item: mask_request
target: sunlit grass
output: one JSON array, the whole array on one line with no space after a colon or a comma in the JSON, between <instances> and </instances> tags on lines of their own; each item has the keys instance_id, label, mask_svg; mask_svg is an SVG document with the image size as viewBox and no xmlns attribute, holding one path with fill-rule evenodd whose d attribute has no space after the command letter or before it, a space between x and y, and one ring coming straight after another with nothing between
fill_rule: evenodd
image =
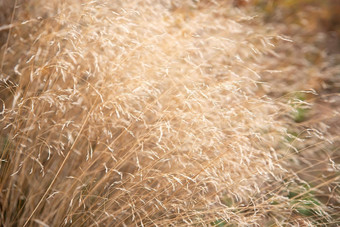
<instances>
[{"instance_id":1,"label":"sunlit grass","mask_svg":"<svg viewBox=\"0 0 340 227\"><path fill-rule=\"evenodd\" d=\"M312 125L309 116L301 112L301 105L310 106L308 101L290 94L297 89L306 90L312 88L286 72L302 72L301 79L313 64L299 58L299 54L286 56L296 44L276 30L267 28L255 14L226 3L158 1L34 1L19 2L9 27L3 30L8 36L1 50L1 96L3 104L1 115L0 212L1 226L119 226L268 225L331 223L335 211L316 197L315 190L336 189L338 165L331 159L324 156L319 160L327 171L327 179L315 182L313 187L299 176L301 169L293 171L292 166L312 163L301 172L308 172L316 163L301 155L324 147L330 142L339 141L336 136L330 138L317 121ZM282 60L287 58L304 63L287 65ZM331 75L331 66L322 69L326 75ZM292 83L292 88L280 83L280 79ZM321 68L315 67L315 74L321 74ZM330 195L329 199L339 201L336 196Z\"/></svg>"}]
</instances>

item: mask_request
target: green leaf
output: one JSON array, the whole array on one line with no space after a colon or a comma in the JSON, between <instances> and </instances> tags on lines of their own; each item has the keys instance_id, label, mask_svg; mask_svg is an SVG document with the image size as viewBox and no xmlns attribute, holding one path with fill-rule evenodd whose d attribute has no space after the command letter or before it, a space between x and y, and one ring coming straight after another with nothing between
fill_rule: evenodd
<instances>
[{"instance_id":1,"label":"green leaf","mask_svg":"<svg viewBox=\"0 0 340 227\"><path fill-rule=\"evenodd\" d=\"M223 227L227 225L227 224L224 220L220 219L216 220L216 221L211 223L212 226L219 227Z\"/></svg>"}]
</instances>

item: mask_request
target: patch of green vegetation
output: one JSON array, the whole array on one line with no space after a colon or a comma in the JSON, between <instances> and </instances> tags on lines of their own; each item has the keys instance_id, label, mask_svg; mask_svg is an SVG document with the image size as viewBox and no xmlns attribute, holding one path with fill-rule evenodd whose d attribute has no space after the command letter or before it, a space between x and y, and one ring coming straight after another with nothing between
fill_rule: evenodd
<instances>
[{"instance_id":1,"label":"patch of green vegetation","mask_svg":"<svg viewBox=\"0 0 340 227\"><path fill-rule=\"evenodd\" d=\"M305 94L300 92L296 92L293 97L292 100L293 102L292 106L294 109L293 114L293 118L296 123L300 123L306 120L309 111L306 107L299 103L300 102L302 102L306 100Z\"/></svg>"},{"instance_id":2,"label":"patch of green vegetation","mask_svg":"<svg viewBox=\"0 0 340 227\"><path fill-rule=\"evenodd\" d=\"M211 223L212 226L217 227L225 227L227 224L224 220L220 219L217 220Z\"/></svg>"},{"instance_id":3,"label":"patch of green vegetation","mask_svg":"<svg viewBox=\"0 0 340 227\"><path fill-rule=\"evenodd\" d=\"M221 202L225 205L229 207L232 207L233 203L234 203L232 198L228 197L229 196L224 196L221 200Z\"/></svg>"},{"instance_id":4,"label":"patch of green vegetation","mask_svg":"<svg viewBox=\"0 0 340 227\"><path fill-rule=\"evenodd\" d=\"M297 109L296 107L296 112L294 114L294 120L296 123L300 123L306 120L306 115L307 117L308 110L303 108L298 107Z\"/></svg>"},{"instance_id":5,"label":"patch of green vegetation","mask_svg":"<svg viewBox=\"0 0 340 227\"><path fill-rule=\"evenodd\" d=\"M290 143L291 143L295 140L297 139L299 134L297 132L293 131L288 131L286 137L285 135L285 140L289 142Z\"/></svg>"},{"instance_id":6,"label":"patch of green vegetation","mask_svg":"<svg viewBox=\"0 0 340 227\"><path fill-rule=\"evenodd\" d=\"M269 203L272 205L279 205L279 202L277 201L273 201Z\"/></svg>"},{"instance_id":7,"label":"patch of green vegetation","mask_svg":"<svg viewBox=\"0 0 340 227\"><path fill-rule=\"evenodd\" d=\"M227 223L225 220L221 219L217 219L217 220L211 223L210 222L211 226L218 227L235 227L238 225Z\"/></svg>"},{"instance_id":8,"label":"patch of green vegetation","mask_svg":"<svg viewBox=\"0 0 340 227\"><path fill-rule=\"evenodd\" d=\"M304 216L308 217L317 215L318 217L320 214L320 210L319 212L318 207L320 207L321 203L315 196L313 191L311 189L310 185L306 183L299 185L294 189L289 190L288 196L287 196L291 201L292 206L294 207L294 211L303 216Z\"/></svg>"},{"instance_id":9,"label":"patch of green vegetation","mask_svg":"<svg viewBox=\"0 0 340 227\"><path fill-rule=\"evenodd\" d=\"M235 225L226 222L225 220L221 219L217 219L216 221L209 223L212 225L210 226L221 227L232 227ZM233 207L234 203L234 202L233 198L226 195L221 198L222 205L223 204L229 207Z\"/></svg>"}]
</instances>

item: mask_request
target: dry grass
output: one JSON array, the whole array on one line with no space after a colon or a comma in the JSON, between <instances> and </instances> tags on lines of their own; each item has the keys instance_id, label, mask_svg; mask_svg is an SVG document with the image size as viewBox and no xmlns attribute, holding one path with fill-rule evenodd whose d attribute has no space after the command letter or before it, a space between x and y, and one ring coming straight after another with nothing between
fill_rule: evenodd
<instances>
[{"instance_id":1,"label":"dry grass","mask_svg":"<svg viewBox=\"0 0 340 227\"><path fill-rule=\"evenodd\" d=\"M290 96L269 97L271 86L277 85L275 77L285 76L284 72L275 74L272 67L281 63L284 53L274 46L294 48L287 39L266 28L260 21L249 14L229 4L164 1L33 1L18 3L14 19L4 31L10 37L1 47L1 98L4 105L1 110L2 141L0 175L0 218L2 226L148 226L209 225L213 224L266 225L332 223L335 209L317 201L312 192L324 186L339 190L331 185L338 181L340 175L334 175L340 168L330 159L329 172L331 177L312 187L298 176L299 170L289 170L290 160L300 160L292 150L299 148L295 141L302 139L291 135L291 113L304 103L298 98L289 103ZM309 139L311 148L328 140L319 136L318 131L304 131L316 133L321 139ZM303 147L299 152L311 149ZM304 71L309 65L302 65ZM303 210L312 213L304 215ZM295 71L299 66L292 65Z\"/></svg>"}]
</instances>

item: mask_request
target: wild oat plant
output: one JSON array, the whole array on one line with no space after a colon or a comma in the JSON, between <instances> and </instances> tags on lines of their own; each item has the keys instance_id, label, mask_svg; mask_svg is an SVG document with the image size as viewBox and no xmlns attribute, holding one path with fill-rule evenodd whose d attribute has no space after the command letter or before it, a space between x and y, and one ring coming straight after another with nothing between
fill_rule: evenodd
<instances>
[{"instance_id":1,"label":"wild oat plant","mask_svg":"<svg viewBox=\"0 0 340 227\"><path fill-rule=\"evenodd\" d=\"M13 6L5 24L1 25L1 46L1 103L0 226L191 226L318 225L334 223L335 208L319 201L313 192L327 184L333 192L339 189L329 186L339 179L338 174L313 188L290 168L290 161L300 162L296 152L299 137L289 131L296 106L306 103L298 99L270 97L266 89L276 85L270 81L285 75L274 73L273 62L279 64L282 60L275 51L277 46L292 45L290 40L266 28L254 14L222 2L169 1L165 0L105 1L69 0L61 1L15 0L1 3ZM328 170L334 173L339 168L334 161ZM266 75L266 81L262 80L261 74Z\"/></svg>"}]
</instances>

